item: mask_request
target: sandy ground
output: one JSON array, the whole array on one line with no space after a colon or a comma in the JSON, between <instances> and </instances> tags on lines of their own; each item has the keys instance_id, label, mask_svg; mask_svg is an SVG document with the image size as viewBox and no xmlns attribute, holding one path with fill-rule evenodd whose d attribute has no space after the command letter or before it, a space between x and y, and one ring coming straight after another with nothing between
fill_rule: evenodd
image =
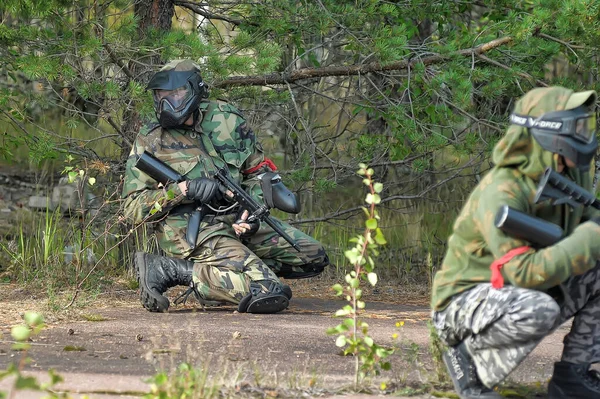
<instances>
[{"instance_id":1,"label":"sandy ground","mask_svg":"<svg viewBox=\"0 0 600 399\"><path fill-rule=\"evenodd\" d=\"M352 393L355 358L341 355L334 336L328 336L325 331L341 322L332 315L347 302L335 297L328 282L317 284L306 281L293 281L294 297L288 310L274 315L238 314L233 306L202 308L194 303L170 309L169 313L159 314L146 312L140 305L135 290L118 289L82 303L77 303L66 310L49 311L47 301L43 296L7 285L1 287L8 298L1 301L0 328L0 369L19 360L24 353L11 349L10 326L21 322L23 313L28 310L42 311L48 325L32 342L28 355L33 361L25 367L25 371L41 379L47 378L47 369L55 369L65 380L57 388L70 392L73 397L112 398L138 397L150 389L147 379L159 372L171 372L180 363L187 362L206 372L210 381L221 386L225 396L240 397L346 397L355 399L363 396ZM382 284L376 291L370 290L364 295L367 305L362 317L369 325L369 333L377 343L397 350L390 360L393 367L368 383L370 396L394 393L396 397L426 388L429 393L410 397L421 398L433 397L432 384L440 391L451 391L449 385L440 383L428 348L429 342L427 297L417 289L408 290ZM567 330L566 325L544 340L511 376L510 385L525 384L532 387L513 397L545 397L533 391L543 391L552 371L552 363L559 358L562 347L562 339ZM20 391L16 397L40 398L38 393ZM11 389L11 380L0 381L0 391ZM438 392L436 397L452 397ZM382 382L386 389L380 390Z\"/></svg>"}]
</instances>

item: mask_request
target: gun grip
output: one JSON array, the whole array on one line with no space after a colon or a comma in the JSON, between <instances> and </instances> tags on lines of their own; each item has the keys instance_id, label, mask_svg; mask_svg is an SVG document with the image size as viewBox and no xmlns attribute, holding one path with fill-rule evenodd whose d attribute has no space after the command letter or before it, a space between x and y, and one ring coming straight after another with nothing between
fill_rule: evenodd
<instances>
[{"instance_id":1,"label":"gun grip","mask_svg":"<svg viewBox=\"0 0 600 399\"><path fill-rule=\"evenodd\" d=\"M201 221L203 217L201 209L195 209L191 214L188 223L186 231L186 240L192 249L195 249Z\"/></svg>"}]
</instances>

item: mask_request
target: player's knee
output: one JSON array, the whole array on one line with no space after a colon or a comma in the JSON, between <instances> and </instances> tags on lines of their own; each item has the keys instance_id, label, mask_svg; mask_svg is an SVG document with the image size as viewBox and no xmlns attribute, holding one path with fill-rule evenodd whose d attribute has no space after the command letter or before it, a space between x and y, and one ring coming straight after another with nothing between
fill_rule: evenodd
<instances>
[{"instance_id":1,"label":"player's knee","mask_svg":"<svg viewBox=\"0 0 600 399\"><path fill-rule=\"evenodd\" d=\"M560 316L560 308L558 304L553 298L546 294L541 292L535 292L535 295L520 303L514 309L510 314L510 319L514 325L518 330L529 334L533 338L539 338L543 337L553 330Z\"/></svg>"}]
</instances>

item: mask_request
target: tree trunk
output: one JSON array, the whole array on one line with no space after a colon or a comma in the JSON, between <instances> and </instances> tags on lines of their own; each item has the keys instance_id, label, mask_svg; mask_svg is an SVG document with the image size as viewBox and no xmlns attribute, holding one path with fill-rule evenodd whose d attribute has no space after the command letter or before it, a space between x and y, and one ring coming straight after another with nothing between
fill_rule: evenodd
<instances>
[{"instance_id":1,"label":"tree trunk","mask_svg":"<svg viewBox=\"0 0 600 399\"><path fill-rule=\"evenodd\" d=\"M137 34L140 41L144 41L149 29L153 29L162 32L169 32L171 28L174 11L174 5L172 0L139 0L135 2L134 13L138 17L139 23ZM135 104L131 104L124 112L121 129L125 138L133 143L143 123L138 112L136 110ZM133 77L141 83L146 84L151 75L154 70L143 66L144 64L152 66L162 63L159 57L157 56L145 59L143 63L133 62L129 62L128 67ZM132 270L133 266L131 262L130 254L136 250L136 244L135 239L130 237L130 239L125 241L119 247L119 257L121 264L125 265L128 269ZM126 142L122 144L121 159L124 164L129 153L130 149ZM128 226L121 225L121 234L127 234Z\"/></svg>"}]
</instances>

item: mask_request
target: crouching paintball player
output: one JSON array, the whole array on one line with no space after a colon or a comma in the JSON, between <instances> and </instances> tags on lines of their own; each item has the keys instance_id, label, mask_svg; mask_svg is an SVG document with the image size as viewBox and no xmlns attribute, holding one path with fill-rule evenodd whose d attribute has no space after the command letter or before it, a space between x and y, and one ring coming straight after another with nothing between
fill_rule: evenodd
<instances>
[{"instance_id":1,"label":"crouching paintball player","mask_svg":"<svg viewBox=\"0 0 600 399\"><path fill-rule=\"evenodd\" d=\"M160 248L166 256L136 252L134 261L140 287L142 305L149 311L162 312L169 310L170 302L163 294L172 286L187 286L188 290L182 298L184 302L191 293L203 304L234 303L242 313L275 313L286 309L292 296L290 287L282 283L279 278L294 279L319 275L329 263L327 255L321 244L303 232L269 215L269 209L276 208L293 214L299 211L294 195L283 185L273 162L266 158L255 135L238 109L225 101L208 100L208 91L197 64L189 60L177 60L167 64L150 79L148 89L152 91L158 124L142 129L136 138L127 161L122 196L125 200L125 216L132 223L152 223Z\"/></svg>"},{"instance_id":2,"label":"crouching paintball player","mask_svg":"<svg viewBox=\"0 0 600 399\"><path fill-rule=\"evenodd\" d=\"M493 155L494 166L475 188L455 221L444 260L434 279L431 302L433 322L441 340L450 347L443 358L456 390L461 398L502 398L493 388L503 381L543 339L564 322L573 318L570 332L566 335L561 360L555 363L548 389L550 399L600 399L600 375L589 367L600 360L600 212L592 207L574 206L566 201L539 201L538 185L547 168L589 192L593 184L593 160L597 149L595 104L598 96L594 91L576 92L562 87L534 88L517 101L507 132L494 148ZM506 233L497 226L497 211L507 206L516 211L562 228L564 235L558 242L545 246L535 246L536 236L524 234L519 237Z\"/></svg>"}]
</instances>

